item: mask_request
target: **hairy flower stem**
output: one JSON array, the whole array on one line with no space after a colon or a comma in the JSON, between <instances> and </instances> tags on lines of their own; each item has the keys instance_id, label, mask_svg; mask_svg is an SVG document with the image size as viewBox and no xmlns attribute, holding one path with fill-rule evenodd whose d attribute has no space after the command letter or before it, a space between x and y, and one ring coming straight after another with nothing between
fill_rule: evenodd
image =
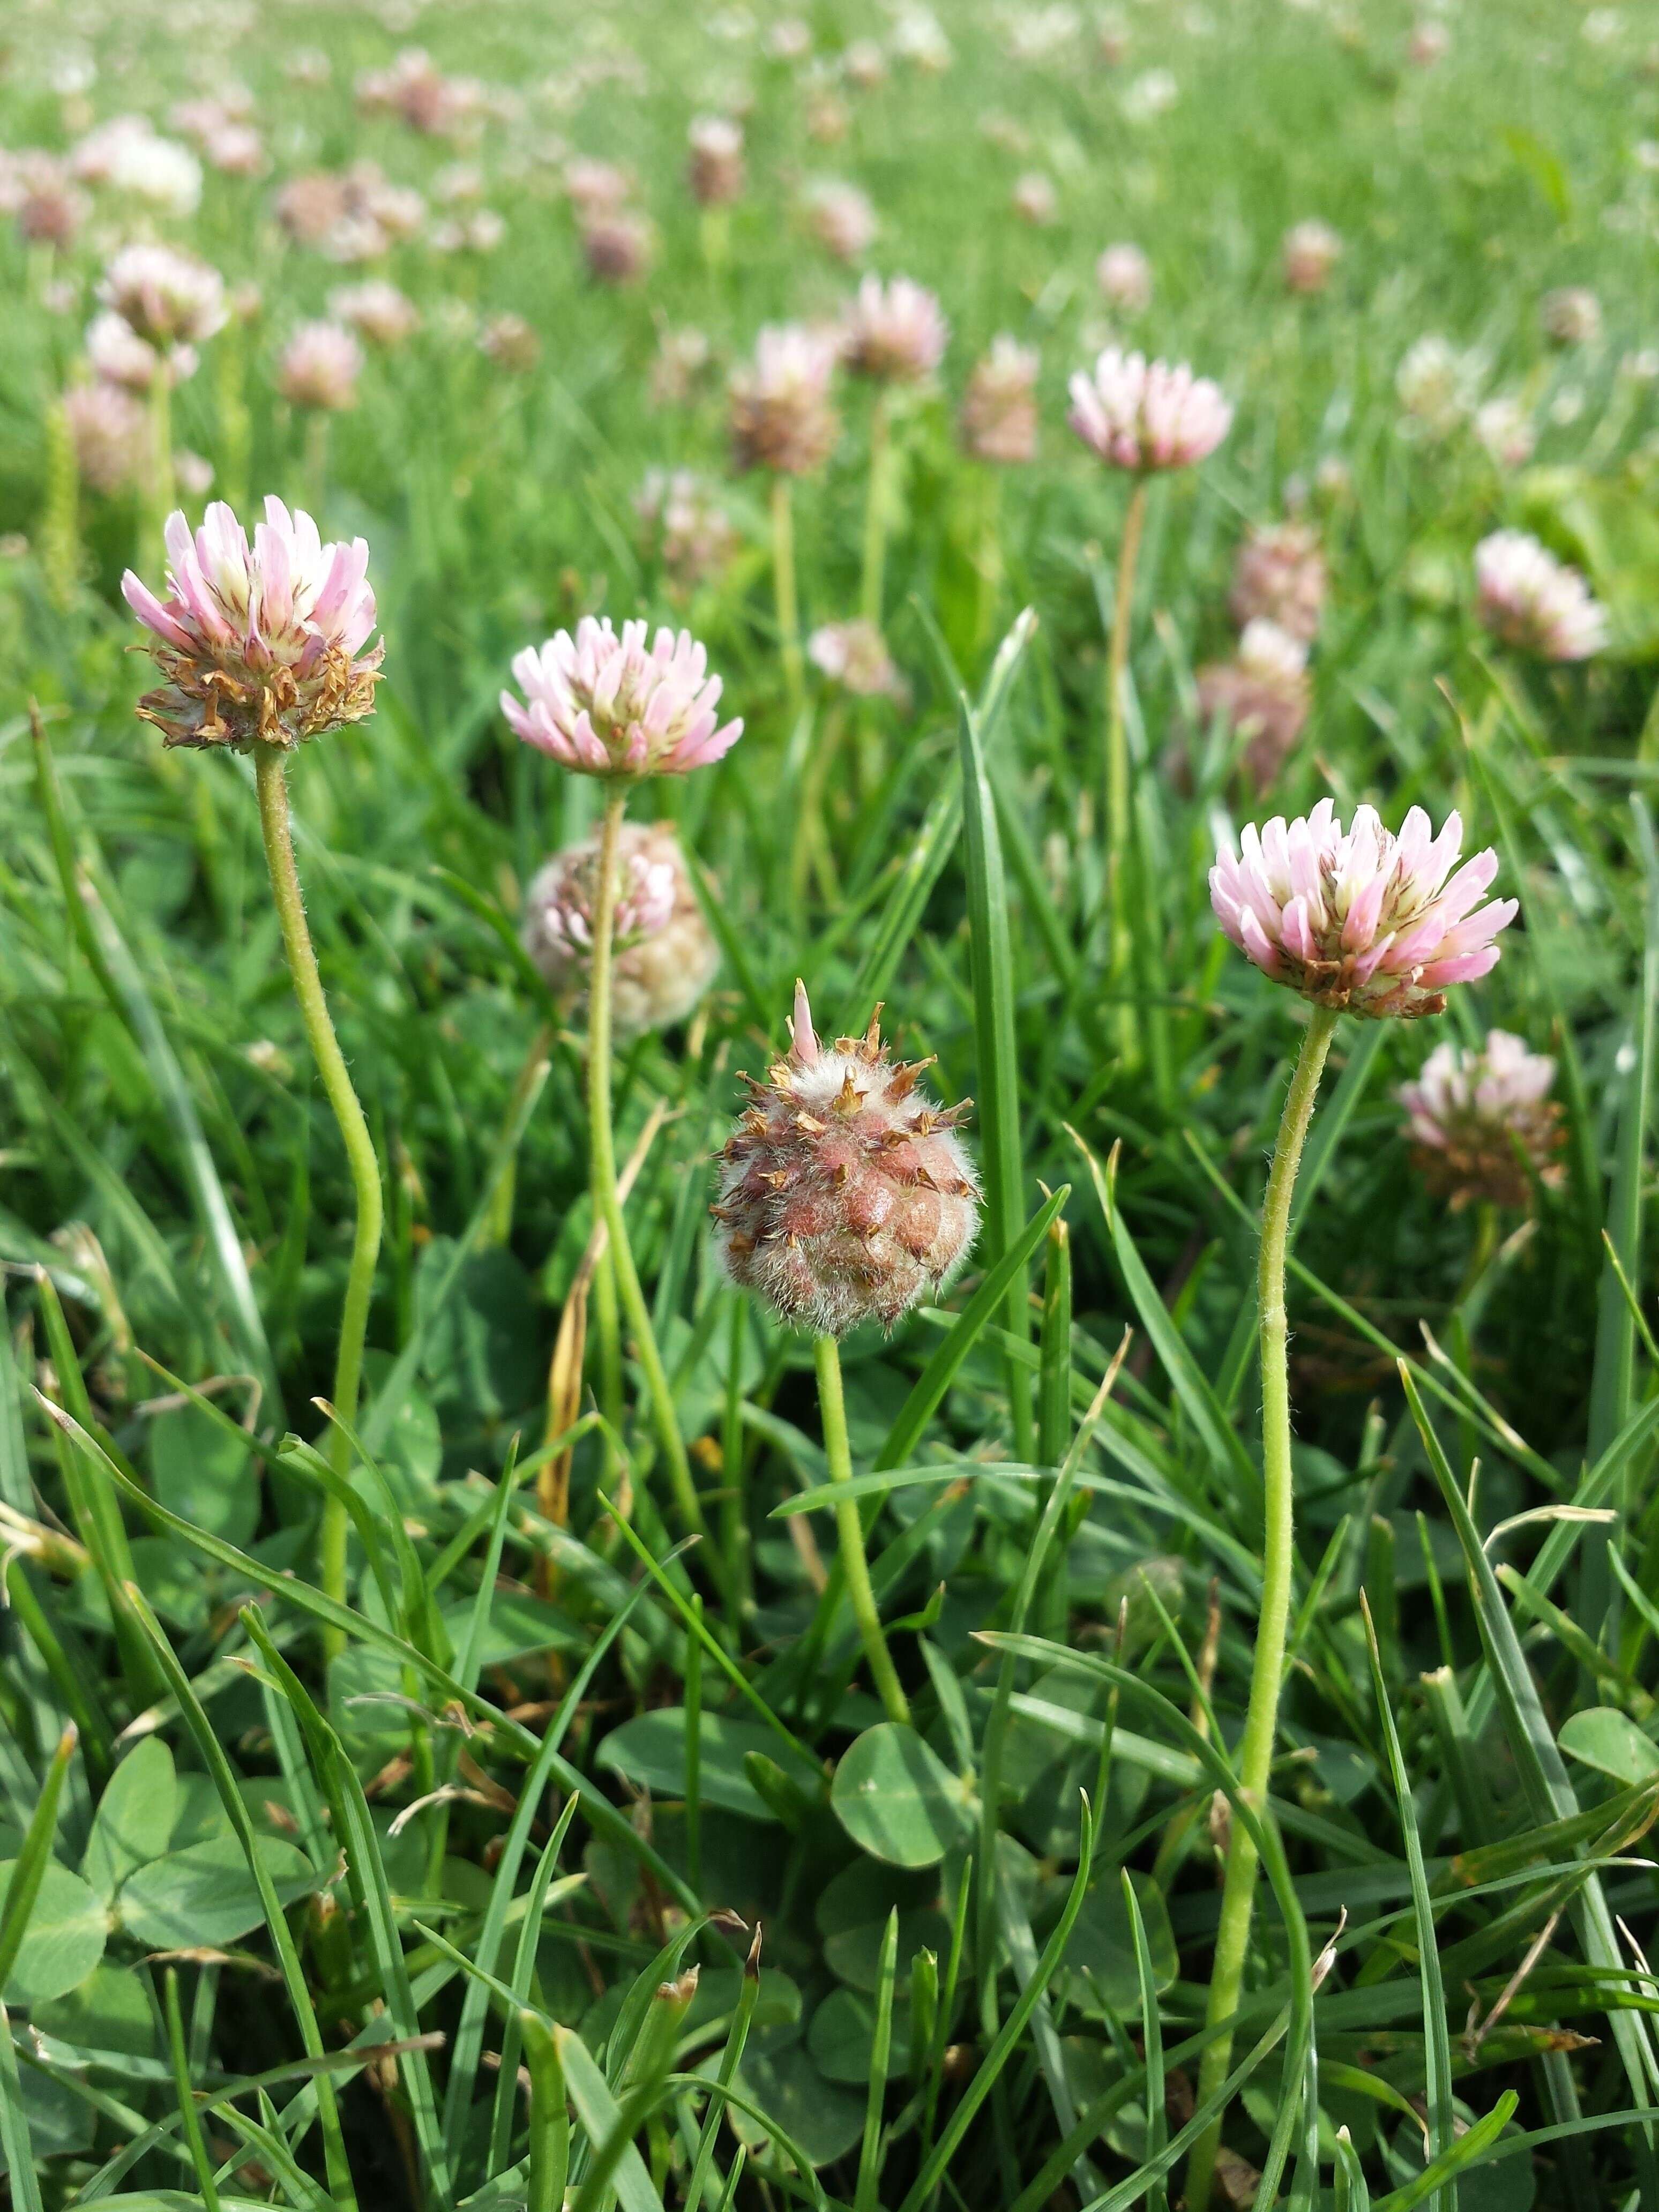
<instances>
[{"instance_id":1,"label":"hairy flower stem","mask_svg":"<svg viewBox=\"0 0 1659 2212\"><path fill-rule=\"evenodd\" d=\"M1133 1066L1139 1059L1139 1022L1129 996L1132 967L1130 872L1133 836L1131 781L1124 699L1136 568L1147 496L1146 478L1139 477L1130 494L1119 554L1108 669L1106 707L1106 830L1108 842L1108 905L1110 924L1108 989L1114 1001L1120 1046L1126 1065Z\"/></svg>"},{"instance_id":2,"label":"hairy flower stem","mask_svg":"<svg viewBox=\"0 0 1659 2212\"><path fill-rule=\"evenodd\" d=\"M887 488L891 447L890 418L886 392L878 387L872 400L869 433L869 464L862 556L860 615L878 631L881 627L884 580Z\"/></svg>"},{"instance_id":3,"label":"hairy flower stem","mask_svg":"<svg viewBox=\"0 0 1659 2212\"><path fill-rule=\"evenodd\" d=\"M1263 1579L1250 1690L1238 1766L1240 1790L1261 1817L1266 1814L1290 1608L1294 1559L1293 1488L1285 1292L1286 1251L1295 1180L1338 1014L1315 1006L1291 1082L1277 1138L1264 1201L1258 1280L1265 1508ZM1260 1855L1241 1822L1232 1825L1206 2021L1212 2027L1238 2009ZM1224 2117L1220 2114L1193 2144L1185 2196L1190 2212L1206 2212ZM1200 2106L1218 2089L1228 2071L1232 2039L1221 2036L1206 2047L1196 2097Z\"/></svg>"},{"instance_id":4,"label":"hairy flower stem","mask_svg":"<svg viewBox=\"0 0 1659 2212\"><path fill-rule=\"evenodd\" d=\"M781 473L774 476L771 489L775 594L779 638L791 720L798 719L805 702L805 677L796 585L792 489L788 476Z\"/></svg>"},{"instance_id":5,"label":"hairy flower stem","mask_svg":"<svg viewBox=\"0 0 1659 2212\"><path fill-rule=\"evenodd\" d=\"M383 1224L382 1185L379 1161L331 1018L306 918L292 842L284 750L262 743L255 750L257 788L264 851L289 973L305 1029L346 1149L356 1207L353 1245L338 1338L331 1403L344 1425L356 1423L365 1339ZM319 1579L325 1594L342 1603L345 1601L348 1518L344 1506L332 1496L324 1502L319 1540ZM328 1441L328 1462L343 1477L350 1468L350 1445L344 1430L336 1422ZM338 1631L325 1630L325 1650L331 1657L344 1645Z\"/></svg>"},{"instance_id":6,"label":"hairy flower stem","mask_svg":"<svg viewBox=\"0 0 1659 2212\"><path fill-rule=\"evenodd\" d=\"M680 1516L688 1528L706 1534L705 1519L697 1498L669 1383L629 1247L617 1185L611 1113L611 988L620 836L627 800L627 786L614 781L606 786L592 939L592 957L588 1006L588 1090L591 1176L594 1209L606 1224L617 1291L646 1378L657 1431ZM723 1566L708 1547L709 1569L723 1582Z\"/></svg>"},{"instance_id":7,"label":"hairy flower stem","mask_svg":"<svg viewBox=\"0 0 1659 2212\"><path fill-rule=\"evenodd\" d=\"M890 1721L902 1723L909 1722L909 1709L886 1644L870 1577L858 1499L847 1498L835 1505L842 1567L850 1599L870 1669ZM824 1448L830 1472L835 1483L850 1481L853 1476L838 1343L831 1335L817 1335L813 1341Z\"/></svg>"}]
</instances>

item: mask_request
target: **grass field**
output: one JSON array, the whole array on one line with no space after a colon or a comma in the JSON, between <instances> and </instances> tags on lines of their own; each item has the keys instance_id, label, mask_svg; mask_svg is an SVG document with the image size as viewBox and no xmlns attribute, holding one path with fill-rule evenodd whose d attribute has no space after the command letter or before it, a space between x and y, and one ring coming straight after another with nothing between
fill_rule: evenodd
<instances>
[{"instance_id":1,"label":"grass field","mask_svg":"<svg viewBox=\"0 0 1659 2212\"><path fill-rule=\"evenodd\" d=\"M1659 2209L1659 1423L1651 1149L1659 933L1659 22L1569 0L1289 0L696 8L15 1L0 35L0 2149L17 2212L243 2205L650 2212ZM1518 906L1490 963L1411 873L1417 808ZM723 695L601 635L519 659L591 617L690 631ZM1314 861L1275 860L1228 906L1240 830L1311 815ZM1319 841L1322 801L1403 835L1381 858Z\"/></svg>"}]
</instances>

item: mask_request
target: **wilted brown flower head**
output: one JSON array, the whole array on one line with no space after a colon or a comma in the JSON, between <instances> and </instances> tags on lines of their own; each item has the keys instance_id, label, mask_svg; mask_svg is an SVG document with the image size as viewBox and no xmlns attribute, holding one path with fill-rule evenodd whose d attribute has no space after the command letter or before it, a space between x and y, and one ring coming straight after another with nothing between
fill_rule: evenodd
<instances>
[{"instance_id":1,"label":"wilted brown flower head","mask_svg":"<svg viewBox=\"0 0 1659 2212\"><path fill-rule=\"evenodd\" d=\"M648 219L633 210L623 209L586 217L580 227L580 241L589 273L599 282L621 285L637 281L647 270L653 256L654 237Z\"/></svg>"},{"instance_id":2,"label":"wilted brown flower head","mask_svg":"<svg viewBox=\"0 0 1659 2212\"><path fill-rule=\"evenodd\" d=\"M1327 587L1327 568L1317 531L1307 525L1291 520L1251 528L1237 550L1228 608L1239 629L1263 617L1292 636L1310 642L1318 631Z\"/></svg>"},{"instance_id":3,"label":"wilted brown flower head","mask_svg":"<svg viewBox=\"0 0 1659 2212\"><path fill-rule=\"evenodd\" d=\"M924 1296L935 1295L965 1259L976 1231L979 1193L976 1174L956 1132L968 1103L941 1111L917 1085L927 1063L894 1063L882 1043L876 1017L865 1036L821 1043L815 1035L805 988L797 984L790 1052L769 1068L765 1084L746 1079L751 1098L721 1157L720 1195L714 1208L722 1261L732 1280L764 1297L787 1322L836 1337L871 1318L889 1329Z\"/></svg>"},{"instance_id":4,"label":"wilted brown flower head","mask_svg":"<svg viewBox=\"0 0 1659 2212\"><path fill-rule=\"evenodd\" d=\"M720 951L696 897L673 825L623 822L619 839L619 890L612 975L613 1024L617 1036L627 1039L685 1020L702 997L720 967ZM599 842L590 838L552 857L532 880L526 895L520 939L554 993L579 1006L584 1002L592 963L592 929L598 890Z\"/></svg>"}]
</instances>

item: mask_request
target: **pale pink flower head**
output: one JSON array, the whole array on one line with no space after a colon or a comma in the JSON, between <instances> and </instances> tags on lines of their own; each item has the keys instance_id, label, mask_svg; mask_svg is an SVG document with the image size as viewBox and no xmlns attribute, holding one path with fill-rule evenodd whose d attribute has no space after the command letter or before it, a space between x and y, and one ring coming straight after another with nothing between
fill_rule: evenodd
<instances>
[{"instance_id":1,"label":"pale pink flower head","mask_svg":"<svg viewBox=\"0 0 1659 2212\"><path fill-rule=\"evenodd\" d=\"M845 358L853 372L882 382L919 382L929 376L940 362L950 330L935 295L907 277L896 276L886 283L872 274L865 276L847 313L844 328Z\"/></svg>"},{"instance_id":2,"label":"pale pink flower head","mask_svg":"<svg viewBox=\"0 0 1659 2212\"><path fill-rule=\"evenodd\" d=\"M280 226L297 243L319 246L349 214L350 191L343 177L327 171L304 172L288 179L276 194L275 212Z\"/></svg>"},{"instance_id":3,"label":"pale pink flower head","mask_svg":"<svg viewBox=\"0 0 1659 2212\"><path fill-rule=\"evenodd\" d=\"M193 538L182 512L169 517L165 535L168 562L166 598L159 599L131 569L123 576L123 596L155 640L150 649L167 682L142 700L137 713L162 731L167 746L251 748L259 742L288 749L325 732L362 720L371 713L384 646L362 651L377 619L374 593L367 580L368 543L323 544L313 519L270 496L252 544L228 504L214 502Z\"/></svg>"},{"instance_id":4,"label":"pale pink flower head","mask_svg":"<svg viewBox=\"0 0 1659 2212\"><path fill-rule=\"evenodd\" d=\"M299 325L283 350L276 367L276 383L283 397L297 408L322 411L341 411L356 405L357 381L363 366L362 349L352 333L336 322L315 319Z\"/></svg>"},{"instance_id":5,"label":"pale pink flower head","mask_svg":"<svg viewBox=\"0 0 1659 2212\"><path fill-rule=\"evenodd\" d=\"M85 343L88 362L97 379L133 392L150 392L159 374L164 374L173 386L193 375L198 361L194 347L180 344L161 349L137 334L121 315L110 309L95 316L87 330Z\"/></svg>"},{"instance_id":6,"label":"pale pink flower head","mask_svg":"<svg viewBox=\"0 0 1659 2212\"><path fill-rule=\"evenodd\" d=\"M633 210L624 209L588 216L580 224L580 240L589 274L601 283L621 285L635 283L646 273L654 255L654 234L648 219Z\"/></svg>"},{"instance_id":7,"label":"pale pink flower head","mask_svg":"<svg viewBox=\"0 0 1659 2212\"><path fill-rule=\"evenodd\" d=\"M735 371L730 383L732 434L735 461L740 471L758 466L780 474L810 475L826 462L838 439L841 424L830 399L831 380L841 355L836 335L799 325L767 325L759 332L753 362Z\"/></svg>"},{"instance_id":8,"label":"pale pink flower head","mask_svg":"<svg viewBox=\"0 0 1659 2212\"><path fill-rule=\"evenodd\" d=\"M790 1052L769 1067L765 1084L746 1079L750 1098L720 1157L720 1196L714 1207L720 1255L732 1281L763 1297L787 1322L837 1336L872 1318L888 1330L925 1296L936 1295L965 1260L977 1231L979 1179L957 1133L967 1103L942 1110L920 1082L927 1064L894 1062L873 1019L864 1037L817 1038L804 987L797 984Z\"/></svg>"},{"instance_id":9,"label":"pale pink flower head","mask_svg":"<svg viewBox=\"0 0 1659 2212\"><path fill-rule=\"evenodd\" d=\"M1557 289L1545 295L1540 307L1540 322L1544 336L1553 343L1562 347L1593 344L1601 337L1602 314L1597 295L1588 288L1574 286Z\"/></svg>"},{"instance_id":10,"label":"pale pink flower head","mask_svg":"<svg viewBox=\"0 0 1659 2212\"><path fill-rule=\"evenodd\" d=\"M329 295L329 315L372 345L389 349L404 343L421 327L421 314L414 302L396 285L383 278L373 278L358 284L337 287Z\"/></svg>"},{"instance_id":11,"label":"pale pink flower head","mask_svg":"<svg viewBox=\"0 0 1659 2212\"><path fill-rule=\"evenodd\" d=\"M695 471L649 471L634 502L647 547L659 560L674 592L680 596L720 574L728 564L738 544L738 532L712 488Z\"/></svg>"},{"instance_id":12,"label":"pale pink flower head","mask_svg":"<svg viewBox=\"0 0 1659 2212\"><path fill-rule=\"evenodd\" d=\"M892 659L878 627L866 620L860 618L822 626L811 633L807 647L808 658L831 682L854 696L885 696L902 702L908 700L910 688Z\"/></svg>"},{"instance_id":13,"label":"pale pink flower head","mask_svg":"<svg viewBox=\"0 0 1659 2212\"><path fill-rule=\"evenodd\" d=\"M817 242L838 259L850 263L861 258L872 246L879 228L875 210L867 196L858 187L836 179L817 179L806 188L802 203L806 223Z\"/></svg>"},{"instance_id":14,"label":"pale pink flower head","mask_svg":"<svg viewBox=\"0 0 1659 2212\"><path fill-rule=\"evenodd\" d=\"M620 876L611 987L613 1028L625 1040L684 1021L700 1001L719 969L720 951L693 885L672 824L623 823L619 836ZM562 1000L580 1005L591 974L593 916L597 901L599 849L599 839L588 839L556 854L538 872L526 890L520 935L522 943L552 990Z\"/></svg>"},{"instance_id":15,"label":"pale pink flower head","mask_svg":"<svg viewBox=\"0 0 1659 2212\"><path fill-rule=\"evenodd\" d=\"M1070 428L1106 463L1133 472L1146 473L1191 465L1206 458L1225 438L1232 420L1232 407L1212 380L1197 376L1187 364L1174 365L1110 347L1100 354L1092 372L1079 371L1071 380Z\"/></svg>"},{"instance_id":16,"label":"pale pink flower head","mask_svg":"<svg viewBox=\"0 0 1659 2212\"><path fill-rule=\"evenodd\" d=\"M660 331L658 350L652 365L648 387L653 405L682 406L689 403L696 387L711 366L713 349L707 333L693 325L664 326Z\"/></svg>"},{"instance_id":17,"label":"pale pink flower head","mask_svg":"<svg viewBox=\"0 0 1659 2212\"><path fill-rule=\"evenodd\" d=\"M1542 659L1560 662L1584 659L1603 650L1609 641L1606 613L1577 569L1558 561L1534 536L1507 528L1482 539L1475 551L1477 609L1482 624L1503 642Z\"/></svg>"},{"instance_id":18,"label":"pale pink flower head","mask_svg":"<svg viewBox=\"0 0 1659 2212\"><path fill-rule=\"evenodd\" d=\"M629 172L609 161L580 155L571 158L563 173L564 189L580 216L587 216L614 213L624 207L634 192L634 179Z\"/></svg>"},{"instance_id":19,"label":"pale pink flower head","mask_svg":"<svg viewBox=\"0 0 1659 2212\"><path fill-rule=\"evenodd\" d=\"M138 337L163 349L181 343L198 343L216 333L228 318L224 285L217 270L193 256L162 244L138 243L123 247L108 264L97 291L100 303L120 316Z\"/></svg>"},{"instance_id":20,"label":"pale pink flower head","mask_svg":"<svg viewBox=\"0 0 1659 2212\"><path fill-rule=\"evenodd\" d=\"M1475 412L1473 426L1475 437L1495 465L1503 471L1524 467L1535 451L1536 438L1530 413L1520 399L1511 395L1500 394L1483 404Z\"/></svg>"},{"instance_id":21,"label":"pale pink flower head","mask_svg":"<svg viewBox=\"0 0 1659 2212\"><path fill-rule=\"evenodd\" d=\"M89 210L87 197L71 180L66 163L49 153L30 151L18 156L11 167L2 198L7 210L15 214L20 236L26 244L42 244L62 249L72 246Z\"/></svg>"},{"instance_id":22,"label":"pale pink flower head","mask_svg":"<svg viewBox=\"0 0 1659 2212\"><path fill-rule=\"evenodd\" d=\"M1444 58L1449 49L1449 34L1442 24L1425 20L1414 26L1407 42L1407 57L1413 65L1423 69L1433 68Z\"/></svg>"},{"instance_id":23,"label":"pale pink flower head","mask_svg":"<svg viewBox=\"0 0 1659 2212\"><path fill-rule=\"evenodd\" d=\"M1038 354L1005 332L995 337L988 353L976 363L969 378L960 414L960 435L964 449L977 459L1006 465L1028 464L1036 458L1039 429L1036 389L1040 364Z\"/></svg>"},{"instance_id":24,"label":"pale pink flower head","mask_svg":"<svg viewBox=\"0 0 1659 2212\"><path fill-rule=\"evenodd\" d=\"M258 129L245 122L227 120L205 141L204 152L212 168L224 174L252 179L264 173L267 165L264 141Z\"/></svg>"},{"instance_id":25,"label":"pale pink flower head","mask_svg":"<svg viewBox=\"0 0 1659 2212\"><path fill-rule=\"evenodd\" d=\"M1305 642L1265 617L1258 617L1247 623L1232 659L1200 666L1196 677L1200 724L1206 729L1218 717L1246 741L1243 761L1244 775L1258 793L1271 783L1306 724L1311 702Z\"/></svg>"},{"instance_id":26,"label":"pale pink flower head","mask_svg":"<svg viewBox=\"0 0 1659 2212\"><path fill-rule=\"evenodd\" d=\"M75 451L77 472L81 481L100 494L110 495L142 483L149 461L148 416L141 403L120 385L102 380L71 387L64 396L64 415Z\"/></svg>"},{"instance_id":27,"label":"pale pink flower head","mask_svg":"<svg viewBox=\"0 0 1659 2212\"><path fill-rule=\"evenodd\" d=\"M1299 521L1284 521L1250 529L1237 552L1228 610L1239 629L1264 617L1293 637L1310 643L1318 631L1327 589L1327 568L1317 530Z\"/></svg>"},{"instance_id":28,"label":"pale pink flower head","mask_svg":"<svg viewBox=\"0 0 1659 2212\"><path fill-rule=\"evenodd\" d=\"M1346 836L1328 796L1306 817L1243 830L1238 853L1222 846L1210 876L1212 902L1224 932L1263 973L1318 1005L1367 1018L1414 1018L1443 1011L1446 987L1486 975L1500 957L1495 939L1519 910L1514 899L1480 903L1498 873L1498 855L1490 848L1459 866L1463 824L1454 811L1437 837L1423 808L1413 806L1397 837L1386 830L1374 809L1360 805Z\"/></svg>"},{"instance_id":29,"label":"pale pink flower head","mask_svg":"<svg viewBox=\"0 0 1659 2212\"><path fill-rule=\"evenodd\" d=\"M1058 194L1052 180L1043 171L1032 171L1023 173L1016 181L1012 196L1014 211L1024 222L1035 228L1044 228L1054 224L1059 211Z\"/></svg>"},{"instance_id":30,"label":"pale pink flower head","mask_svg":"<svg viewBox=\"0 0 1659 2212\"><path fill-rule=\"evenodd\" d=\"M125 131L112 141L100 180L111 193L147 210L179 216L192 215L200 202L203 178L200 161L188 148L146 128Z\"/></svg>"},{"instance_id":31,"label":"pale pink flower head","mask_svg":"<svg viewBox=\"0 0 1659 2212\"><path fill-rule=\"evenodd\" d=\"M1396 374L1396 391L1413 432L1437 439L1448 436L1470 412L1476 400L1481 364L1473 354L1460 354L1444 337L1431 332L1417 339L1404 356Z\"/></svg>"},{"instance_id":32,"label":"pale pink flower head","mask_svg":"<svg viewBox=\"0 0 1659 2212\"><path fill-rule=\"evenodd\" d=\"M1281 245L1281 270L1284 284L1292 293L1309 295L1324 292L1343 250L1341 237L1328 224L1316 218L1298 222L1285 234Z\"/></svg>"},{"instance_id":33,"label":"pale pink flower head","mask_svg":"<svg viewBox=\"0 0 1659 2212\"><path fill-rule=\"evenodd\" d=\"M705 116L694 118L689 129L689 179L693 196L703 206L726 204L740 198L744 188L744 134L741 124L726 116Z\"/></svg>"},{"instance_id":34,"label":"pale pink flower head","mask_svg":"<svg viewBox=\"0 0 1659 2212\"><path fill-rule=\"evenodd\" d=\"M1130 242L1118 242L1109 246L1101 254L1096 264L1096 276L1100 290L1109 306L1127 315L1143 313L1151 302L1153 279L1151 264L1142 249Z\"/></svg>"},{"instance_id":35,"label":"pale pink flower head","mask_svg":"<svg viewBox=\"0 0 1659 2212\"><path fill-rule=\"evenodd\" d=\"M1414 1161L1431 1191L1457 1211L1474 1201L1522 1209L1532 1200L1534 1180L1551 1188L1565 1180L1559 1153L1566 1138L1560 1107L1549 1097L1557 1065L1552 1057L1530 1053L1522 1039L1494 1028L1477 1051L1443 1042L1430 1054L1415 1082L1403 1085L1396 1094L1408 1117Z\"/></svg>"},{"instance_id":36,"label":"pale pink flower head","mask_svg":"<svg viewBox=\"0 0 1659 2212\"><path fill-rule=\"evenodd\" d=\"M655 774L684 773L720 759L743 733L741 719L719 723L721 678L708 675L706 650L690 633L661 628L649 645L645 620L626 621L618 635L607 618L582 617L574 638L562 629L539 648L525 648L511 665L525 701L504 690L500 703L510 726L520 738L575 771L630 781Z\"/></svg>"}]
</instances>

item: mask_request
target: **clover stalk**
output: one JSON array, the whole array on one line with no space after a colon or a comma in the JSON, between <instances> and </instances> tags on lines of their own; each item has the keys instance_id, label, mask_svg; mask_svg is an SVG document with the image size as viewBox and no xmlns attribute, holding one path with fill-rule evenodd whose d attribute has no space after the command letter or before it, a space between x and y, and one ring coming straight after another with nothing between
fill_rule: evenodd
<instances>
[{"instance_id":1,"label":"clover stalk","mask_svg":"<svg viewBox=\"0 0 1659 2212\"><path fill-rule=\"evenodd\" d=\"M869 1667L890 1722L908 1724L909 1709L886 1642L870 1577L858 1498L842 1497L835 1504L841 1558L848 1594ZM831 1480L837 1486L851 1482L853 1474L838 1343L831 1334L814 1336L814 1353L825 1453Z\"/></svg>"},{"instance_id":2,"label":"clover stalk","mask_svg":"<svg viewBox=\"0 0 1659 2212\"><path fill-rule=\"evenodd\" d=\"M1265 1532L1262 1585L1250 1689L1238 1763L1240 1792L1259 1817L1266 1817L1291 1603L1294 1559L1294 1522L1285 1274L1293 1189L1338 1012L1316 1004L1298 1054L1276 1139L1264 1201L1258 1275L1258 1321L1261 1385ZM1206 2021L1212 2028L1237 2012L1242 1990L1259 1864L1258 1849L1240 1822L1232 1825ZM1190 2212L1206 2212L1223 2120L1220 2114L1194 2143L1188 2171L1187 2202ZM1200 2106L1218 2089L1229 2071L1231 2033L1215 2038L1205 2049L1197 2095Z\"/></svg>"},{"instance_id":3,"label":"clover stalk","mask_svg":"<svg viewBox=\"0 0 1659 2212\"><path fill-rule=\"evenodd\" d=\"M627 782L613 778L606 783L592 938L592 956L588 1003L588 1093L591 1177L594 1206L608 1229L609 1251L623 1309L633 1333L676 1503L687 1528L704 1535L706 1524L694 1483L672 1395L629 1246L617 1184L611 1109L612 975L621 831L627 803ZM709 1547L710 1571L723 1577L723 1566Z\"/></svg>"},{"instance_id":4,"label":"clover stalk","mask_svg":"<svg viewBox=\"0 0 1659 2212\"><path fill-rule=\"evenodd\" d=\"M1117 1020L1124 1055L1132 1065L1136 1054L1138 1028L1133 1008L1122 1000L1130 969L1129 895L1128 873L1132 840L1130 767L1125 708L1125 694L1136 570L1147 498L1147 478L1140 474L1134 480L1127 510L1118 561L1107 678L1105 793L1108 849L1108 903L1111 926L1109 972L1111 993L1118 999Z\"/></svg>"},{"instance_id":5,"label":"clover stalk","mask_svg":"<svg viewBox=\"0 0 1659 2212\"><path fill-rule=\"evenodd\" d=\"M351 1448L347 1431L356 1422L365 1341L382 1231L383 1196L379 1160L330 1015L307 919L293 847L284 749L263 742L255 747L256 781L263 842L289 970L305 1029L346 1150L356 1206L353 1243L337 1344L331 1404L339 1418L330 1428L328 1462L343 1478L349 1472ZM331 1496L324 1500L319 1536L319 1577L324 1594L340 1604L345 1602L348 1518L343 1503ZM325 1630L325 1650L332 1657L344 1646L339 1631Z\"/></svg>"}]
</instances>

